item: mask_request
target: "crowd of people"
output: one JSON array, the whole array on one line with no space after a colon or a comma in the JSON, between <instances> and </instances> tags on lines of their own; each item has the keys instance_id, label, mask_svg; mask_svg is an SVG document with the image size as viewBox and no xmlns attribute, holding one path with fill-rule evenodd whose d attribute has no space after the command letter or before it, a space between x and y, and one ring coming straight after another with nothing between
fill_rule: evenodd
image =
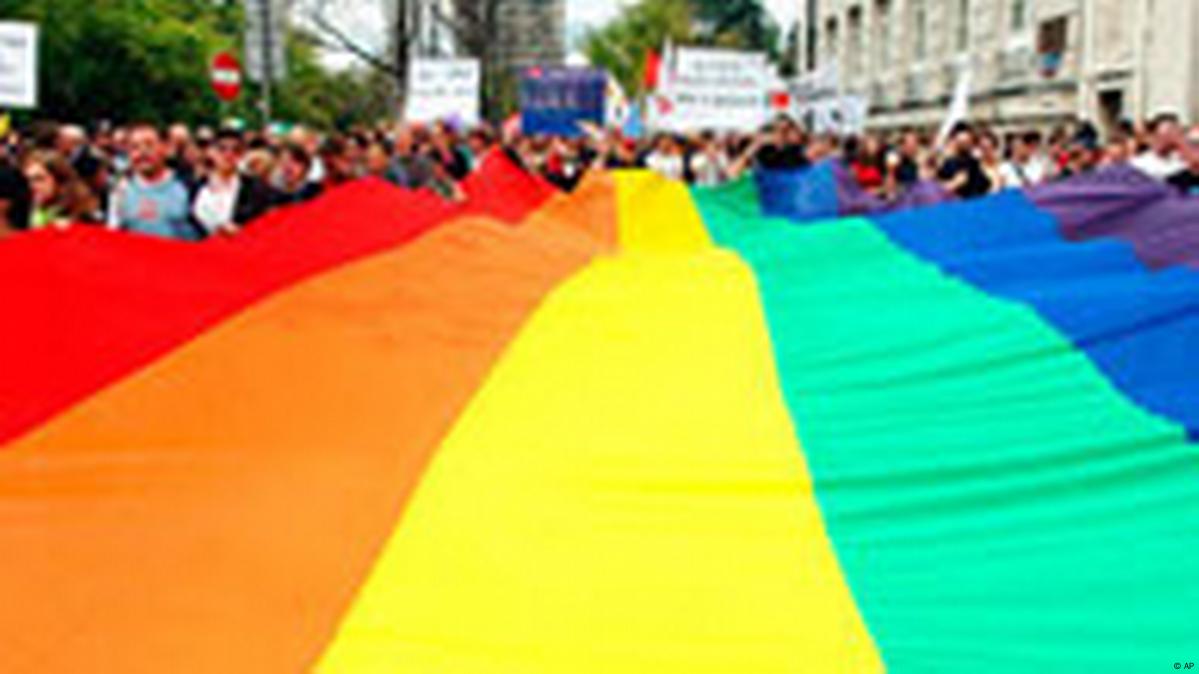
<instances>
[{"instance_id":1,"label":"crowd of people","mask_svg":"<svg viewBox=\"0 0 1199 674\"><path fill-rule=\"evenodd\" d=\"M941 140L914 130L846 136L810 134L793 120L781 117L756 134L659 134L647 139L625 138L619 131L594 128L576 138L525 136L513 125L460 129L449 123L427 125L387 124L327 136L299 126L284 133L175 125L164 130L148 124L79 126L38 123L23 134L11 130L0 143L0 233L88 225L190 241L234 235L268 210L311 200L334 185L371 176L408 189L429 189L449 200L465 199L461 184L489 151L503 151L519 166L565 191L572 190L589 170L640 167L699 186L716 186L757 169L800 169L824 160L841 162L863 189L884 199L897 198L919 181L935 181L959 198L974 198L1004 189L1026 187L1125 162L1189 194L1199 194L1199 124L1186 130L1176 115L1162 114L1143 124L1126 123L1104 140L1090 123L1062 126L1047 134L1032 130L1005 134L961 123Z\"/></svg>"}]
</instances>

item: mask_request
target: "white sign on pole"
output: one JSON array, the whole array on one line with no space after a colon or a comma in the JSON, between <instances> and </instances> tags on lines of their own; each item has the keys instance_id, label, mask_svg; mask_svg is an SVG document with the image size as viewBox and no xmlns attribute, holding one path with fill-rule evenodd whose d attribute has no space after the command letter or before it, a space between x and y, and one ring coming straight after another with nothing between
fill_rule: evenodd
<instances>
[{"instance_id":1,"label":"white sign on pole","mask_svg":"<svg viewBox=\"0 0 1199 674\"><path fill-rule=\"evenodd\" d=\"M957 79L946 118L938 134L937 141L937 147L942 147L949 139L950 134L958 123L966 121L969 116L969 101L972 85L972 69L967 61L959 61L957 65Z\"/></svg>"},{"instance_id":2,"label":"white sign on pole","mask_svg":"<svg viewBox=\"0 0 1199 674\"><path fill-rule=\"evenodd\" d=\"M432 122L440 120L455 119L469 126L477 124L480 119L480 96L481 74L479 61L473 59L416 59L411 63L404 119L413 122Z\"/></svg>"},{"instance_id":3,"label":"white sign on pole","mask_svg":"<svg viewBox=\"0 0 1199 674\"><path fill-rule=\"evenodd\" d=\"M35 108L37 104L37 79L38 29L35 24L19 22L0 22L0 107L17 108Z\"/></svg>"},{"instance_id":4,"label":"white sign on pole","mask_svg":"<svg viewBox=\"0 0 1199 674\"><path fill-rule=\"evenodd\" d=\"M706 130L715 131L755 131L769 119L768 90L771 79L767 58L764 53L689 47L678 49L675 56L673 72L660 91L656 119L657 126L663 130L682 132Z\"/></svg>"},{"instance_id":5,"label":"white sign on pole","mask_svg":"<svg viewBox=\"0 0 1199 674\"><path fill-rule=\"evenodd\" d=\"M861 134L864 130L868 111L868 101L864 96L848 95L814 99L808 99L797 102L795 114L796 119L814 133L845 135Z\"/></svg>"},{"instance_id":6,"label":"white sign on pole","mask_svg":"<svg viewBox=\"0 0 1199 674\"><path fill-rule=\"evenodd\" d=\"M283 0L245 0L244 8L245 16L245 51L244 66L248 78L257 82L264 82L269 64L273 82L285 79L287 66L286 39L288 24L287 2Z\"/></svg>"}]
</instances>

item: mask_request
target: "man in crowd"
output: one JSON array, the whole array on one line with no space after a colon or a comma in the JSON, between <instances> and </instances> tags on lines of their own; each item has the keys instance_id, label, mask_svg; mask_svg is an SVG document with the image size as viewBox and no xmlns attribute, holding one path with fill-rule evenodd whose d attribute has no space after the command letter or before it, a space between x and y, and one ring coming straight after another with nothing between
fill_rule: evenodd
<instances>
[{"instance_id":1,"label":"man in crowd","mask_svg":"<svg viewBox=\"0 0 1199 674\"><path fill-rule=\"evenodd\" d=\"M1179 155L1182 136L1178 115L1164 112L1153 119L1149 127L1149 148L1137 156L1130 162L1132 166L1155 179L1164 180L1184 169L1185 165Z\"/></svg>"},{"instance_id":2,"label":"man in crowd","mask_svg":"<svg viewBox=\"0 0 1199 674\"><path fill-rule=\"evenodd\" d=\"M272 197L269 187L252 177L240 173L239 169L242 157L243 145L241 134L233 130L221 130L209 147L209 161L211 169L194 196L191 214L208 235L217 234L232 235L267 211L271 205Z\"/></svg>"},{"instance_id":3,"label":"man in crowd","mask_svg":"<svg viewBox=\"0 0 1199 674\"><path fill-rule=\"evenodd\" d=\"M321 184L311 181L312 169L312 159L305 148L297 144L291 143L284 146L280 154L277 177L272 205L277 207L298 204L312 200L322 192Z\"/></svg>"},{"instance_id":4,"label":"man in crowd","mask_svg":"<svg viewBox=\"0 0 1199 674\"><path fill-rule=\"evenodd\" d=\"M1167 182L1181 193L1190 196L1199 195L1199 126L1195 126L1188 135L1180 150L1180 154L1185 162L1185 168L1168 177Z\"/></svg>"},{"instance_id":5,"label":"man in crowd","mask_svg":"<svg viewBox=\"0 0 1199 674\"><path fill-rule=\"evenodd\" d=\"M983 171L981 164L975 153L975 138L973 129L969 125L959 124L953 131L947 148L946 157L938 170L937 178L946 190L963 199L975 198L986 195L991 189L991 182Z\"/></svg>"},{"instance_id":6,"label":"man in crowd","mask_svg":"<svg viewBox=\"0 0 1199 674\"><path fill-rule=\"evenodd\" d=\"M129 130L129 147L131 175L121 180L114 191L109 206L109 228L180 240L193 241L200 239L200 232L190 221L190 195L186 186L167 165L167 148L158 129L150 124L136 124Z\"/></svg>"},{"instance_id":7,"label":"man in crowd","mask_svg":"<svg viewBox=\"0 0 1199 674\"><path fill-rule=\"evenodd\" d=\"M921 177L920 168L923 143L920 134L914 131L907 131L903 133L899 147L887 154L884 188L885 192L890 195L895 195L907 190L917 183Z\"/></svg>"},{"instance_id":8,"label":"man in crowd","mask_svg":"<svg viewBox=\"0 0 1199 674\"><path fill-rule=\"evenodd\" d=\"M1012 141L1010 158L1001 165L1000 172L1004 186L1010 188L1026 188L1043 182L1048 176L1048 163L1040 154L1041 140L1041 133L1034 131L1030 131L1023 134L1017 135Z\"/></svg>"}]
</instances>

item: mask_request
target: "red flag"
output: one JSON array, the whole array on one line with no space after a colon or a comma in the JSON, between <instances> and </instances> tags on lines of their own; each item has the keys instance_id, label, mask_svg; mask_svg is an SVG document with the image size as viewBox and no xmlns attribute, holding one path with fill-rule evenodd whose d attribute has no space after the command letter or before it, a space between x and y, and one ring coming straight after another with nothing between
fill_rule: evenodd
<instances>
[{"instance_id":1,"label":"red flag","mask_svg":"<svg viewBox=\"0 0 1199 674\"><path fill-rule=\"evenodd\" d=\"M644 87L646 91L653 91L658 88L661 65L661 55L655 50L650 50L647 55L643 77Z\"/></svg>"}]
</instances>

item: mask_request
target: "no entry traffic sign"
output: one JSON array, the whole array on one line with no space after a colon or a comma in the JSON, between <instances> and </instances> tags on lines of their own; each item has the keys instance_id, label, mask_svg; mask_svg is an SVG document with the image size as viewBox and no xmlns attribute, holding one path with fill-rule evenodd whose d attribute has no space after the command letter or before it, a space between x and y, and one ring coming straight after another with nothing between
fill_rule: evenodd
<instances>
[{"instance_id":1,"label":"no entry traffic sign","mask_svg":"<svg viewBox=\"0 0 1199 674\"><path fill-rule=\"evenodd\" d=\"M240 94L242 82L241 64L235 56L228 52L221 52L214 56L211 67L211 82L213 90L220 99L227 102L235 101Z\"/></svg>"}]
</instances>

